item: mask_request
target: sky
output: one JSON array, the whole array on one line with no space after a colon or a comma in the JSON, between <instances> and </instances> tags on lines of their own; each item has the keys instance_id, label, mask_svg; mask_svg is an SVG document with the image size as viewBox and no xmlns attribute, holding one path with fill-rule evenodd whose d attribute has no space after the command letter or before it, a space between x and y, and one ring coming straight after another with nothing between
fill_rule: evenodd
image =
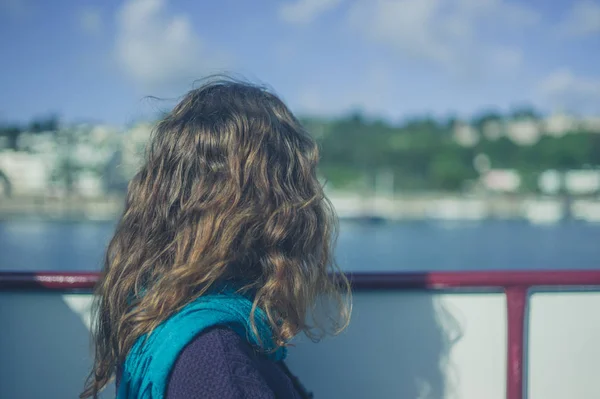
<instances>
[{"instance_id":1,"label":"sky","mask_svg":"<svg viewBox=\"0 0 600 399\"><path fill-rule=\"evenodd\" d=\"M169 106L207 74L225 72L269 86L287 102L294 112L302 115L335 116L361 109L366 114L393 120L422 115L470 117L488 109L506 112L518 106L532 105L546 113L562 111L584 115L600 115L600 0L252 0L0 0L0 122L25 122L33 118L57 113L64 121L91 121L125 125L153 115ZM146 96L155 96L165 100L151 100Z\"/></svg>"}]
</instances>

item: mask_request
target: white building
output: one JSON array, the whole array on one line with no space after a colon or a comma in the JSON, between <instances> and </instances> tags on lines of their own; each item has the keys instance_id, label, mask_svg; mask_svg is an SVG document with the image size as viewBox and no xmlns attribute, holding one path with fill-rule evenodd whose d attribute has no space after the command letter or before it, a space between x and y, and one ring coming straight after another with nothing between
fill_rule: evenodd
<instances>
[{"instance_id":1,"label":"white building","mask_svg":"<svg viewBox=\"0 0 600 399\"><path fill-rule=\"evenodd\" d=\"M553 170L546 170L539 175L538 182L538 186L542 192L542 193L551 195L559 192L563 184L563 179L562 174L557 171Z\"/></svg>"},{"instance_id":2,"label":"white building","mask_svg":"<svg viewBox=\"0 0 600 399\"><path fill-rule=\"evenodd\" d=\"M577 121L572 117L565 114L560 113L558 114L554 114L544 120L543 125L543 129L546 134L550 136L557 137L561 137L574 130L577 128Z\"/></svg>"},{"instance_id":3,"label":"white building","mask_svg":"<svg viewBox=\"0 0 600 399\"><path fill-rule=\"evenodd\" d=\"M153 130L154 125L149 123L140 123L125 132L122 141L121 152L121 167L124 177L127 179L131 178L135 172L141 165L146 148Z\"/></svg>"},{"instance_id":4,"label":"white building","mask_svg":"<svg viewBox=\"0 0 600 399\"><path fill-rule=\"evenodd\" d=\"M491 191L500 192L517 192L521 185L521 176L516 170L506 169L493 169L482 175L482 182L485 188Z\"/></svg>"},{"instance_id":5,"label":"white building","mask_svg":"<svg viewBox=\"0 0 600 399\"><path fill-rule=\"evenodd\" d=\"M512 121L508 123L506 133L510 140L519 145L523 146L527 146L532 145L538 142L541 135L541 131L539 126L537 122L533 120L520 120L518 121Z\"/></svg>"},{"instance_id":6,"label":"white building","mask_svg":"<svg viewBox=\"0 0 600 399\"><path fill-rule=\"evenodd\" d=\"M17 146L18 150L34 153L52 153L57 151L57 144L56 137L54 132L42 132L38 133L24 132L19 135L17 142Z\"/></svg>"},{"instance_id":7,"label":"white building","mask_svg":"<svg viewBox=\"0 0 600 399\"><path fill-rule=\"evenodd\" d=\"M101 197L104 193L104 186L102 178L99 174L88 171L84 171L77 174L75 178L74 185L75 192L79 195L83 197L88 198Z\"/></svg>"},{"instance_id":8,"label":"white building","mask_svg":"<svg viewBox=\"0 0 600 399\"><path fill-rule=\"evenodd\" d=\"M473 147L478 143L480 138L478 132L471 125L464 123L458 123L455 127L453 133L455 141L460 145L464 147Z\"/></svg>"},{"instance_id":9,"label":"white building","mask_svg":"<svg viewBox=\"0 0 600 399\"><path fill-rule=\"evenodd\" d=\"M594 170L573 170L565 173L565 187L568 192L574 194L592 194L600 191L600 171Z\"/></svg>"},{"instance_id":10,"label":"white building","mask_svg":"<svg viewBox=\"0 0 600 399\"><path fill-rule=\"evenodd\" d=\"M78 126L72 131L69 132L72 142L69 154L63 154L70 157L74 164L84 169L95 168L99 168L108 163L115 151L117 151L120 144L117 129L104 125L95 125L83 124Z\"/></svg>"},{"instance_id":11,"label":"white building","mask_svg":"<svg viewBox=\"0 0 600 399\"><path fill-rule=\"evenodd\" d=\"M92 143L76 143L70 155L74 165L86 169L102 167L104 165L108 162L113 152L110 148L100 147L97 146Z\"/></svg>"},{"instance_id":12,"label":"white building","mask_svg":"<svg viewBox=\"0 0 600 399\"><path fill-rule=\"evenodd\" d=\"M43 195L46 193L54 165L50 164L47 158L41 157L37 155L24 152L17 152L10 150L5 150L0 153L0 170L6 177L9 183L12 195Z\"/></svg>"}]
</instances>

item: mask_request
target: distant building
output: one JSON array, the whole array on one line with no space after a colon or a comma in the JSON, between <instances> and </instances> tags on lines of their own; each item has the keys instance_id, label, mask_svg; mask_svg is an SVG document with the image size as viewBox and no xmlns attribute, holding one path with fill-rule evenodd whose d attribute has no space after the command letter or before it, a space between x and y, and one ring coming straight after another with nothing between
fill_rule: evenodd
<instances>
[{"instance_id":1,"label":"distant building","mask_svg":"<svg viewBox=\"0 0 600 399\"><path fill-rule=\"evenodd\" d=\"M51 176L53 165L49 164L48 160L42 157L24 152L17 152L10 150L5 150L0 153L0 171L7 181L10 187L10 191L12 195L43 195L46 193Z\"/></svg>"},{"instance_id":2,"label":"distant building","mask_svg":"<svg viewBox=\"0 0 600 399\"><path fill-rule=\"evenodd\" d=\"M572 194L579 194L579 195L596 193L600 191L600 171L596 170L573 170L565 173L565 189Z\"/></svg>"},{"instance_id":3,"label":"distant building","mask_svg":"<svg viewBox=\"0 0 600 399\"><path fill-rule=\"evenodd\" d=\"M110 145L116 143L119 138L118 135L120 134L118 129L112 126L106 125L93 125L90 130L89 134L91 141L97 144L101 144Z\"/></svg>"},{"instance_id":4,"label":"distant building","mask_svg":"<svg viewBox=\"0 0 600 399\"><path fill-rule=\"evenodd\" d=\"M493 169L482 175L482 182L485 188L491 191L498 192L514 192L518 191L521 185L521 176L517 171L508 169Z\"/></svg>"},{"instance_id":5,"label":"distant building","mask_svg":"<svg viewBox=\"0 0 600 399\"><path fill-rule=\"evenodd\" d=\"M139 168L143 160L143 157L153 129L153 124L147 123L141 123L124 132L121 149L121 163L120 167L123 173L123 177L127 180L131 178Z\"/></svg>"},{"instance_id":6,"label":"distant building","mask_svg":"<svg viewBox=\"0 0 600 399\"><path fill-rule=\"evenodd\" d=\"M453 134L455 142L464 147L473 147L478 143L480 138L478 132L471 125L464 123L457 123L454 129Z\"/></svg>"},{"instance_id":7,"label":"distant building","mask_svg":"<svg viewBox=\"0 0 600 399\"><path fill-rule=\"evenodd\" d=\"M17 139L17 149L20 151L24 151L32 153L53 153L57 151L57 141L54 132L38 132L40 133L22 132Z\"/></svg>"},{"instance_id":8,"label":"distant building","mask_svg":"<svg viewBox=\"0 0 600 399\"><path fill-rule=\"evenodd\" d=\"M548 170L541 173L538 179L538 186L541 192L545 194L552 195L557 194L561 189L563 185L563 179L562 174L557 171L553 170Z\"/></svg>"},{"instance_id":9,"label":"distant building","mask_svg":"<svg viewBox=\"0 0 600 399\"><path fill-rule=\"evenodd\" d=\"M120 145L116 129L105 125L90 125L84 124L75 127L74 131L70 132L72 142L68 154L64 155L71 158L72 163L79 168L86 169L101 169L104 165L108 164L113 155L118 149Z\"/></svg>"},{"instance_id":10,"label":"distant building","mask_svg":"<svg viewBox=\"0 0 600 399\"><path fill-rule=\"evenodd\" d=\"M536 120L519 120L508 122L506 134L510 140L518 145L525 146L529 146L538 142L541 135L541 130Z\"/></svg>"},{"instance_id":11,"label":"distant building","mask_svg":"<svg viewBox=\"0 0 600 399\"><path fill-rule=\"evenodd\" d=\"M547 135L555 137L561 137L573 131L577 128L577 122L574 118L562 113L560 114L554 114L544 120L543 125L543 130Z\"/></svg>"},{"instance_id":12,"label":"distant building","mask_svg":"<svg viewBox=\"0 0 600 399\"><path fill-rule=\"evenodd\" d=\"M503 124L499 121L493 120L485 123L482 128L483 133L484 137L488 140L494 141L498 139L504 135L504 131Z\"/></svg>"},{"instance_id":13,"label":"distant building","mask_svg":"<svg viewBox=\"0 0 600 399\"><path fill-rule=\"evenodd\" d=\"M83 197L88 198L101 197L104 193L104 185L102 177L99 174L88 171L84 172L81 172L76 175L74 183L74 191L79 195Z\"/></svg>"}]
</instances>

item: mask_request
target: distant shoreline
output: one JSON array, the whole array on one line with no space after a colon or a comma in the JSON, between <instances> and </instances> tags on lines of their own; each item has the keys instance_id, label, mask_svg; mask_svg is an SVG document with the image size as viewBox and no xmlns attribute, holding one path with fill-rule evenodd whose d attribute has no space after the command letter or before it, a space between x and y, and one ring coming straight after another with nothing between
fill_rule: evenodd
<instances>
[{"instance_id":1,"label":"distant shoreline","mask_svg":"<svg viewBox=\"0 0 600 399\"><path fill-rule=\"evenodd\" d=\"M565 220L577 219L600 223L600 199L594 198L568 201L564 199L535 196L509 196L467 197L456 195L418 195L387 197L367 197L356 194L341 195L337 194L329 197L337 212L340 220L374 224L386 222L421 221L426 220L457 221L512 220L528 220L534 223L555 223ZM18 221L95 222L115 222L123 210L124 199L121 195L101 198L74 198L66 199L35 197L0 198L0 221Z\"/></svg>"},{"instance_id":2,"label":"distant shoreline","mask_svg":"<svg viewBox=\"0 0 600 399\"><path fill-rule=\"evenodd\" d=\"M4 198L0 200L0 221L36 220L66 222L92 221L103 222L108 222L116 220L122 210L124 199L121 197L111 197L90 199L78 198L65 199L30 197Z\"/></svg>"}]
</instances>

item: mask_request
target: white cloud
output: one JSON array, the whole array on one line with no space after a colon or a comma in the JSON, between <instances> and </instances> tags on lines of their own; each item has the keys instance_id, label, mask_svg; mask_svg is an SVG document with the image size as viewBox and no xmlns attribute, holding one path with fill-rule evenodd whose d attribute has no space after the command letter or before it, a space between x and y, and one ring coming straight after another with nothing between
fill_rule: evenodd
<instances>
[{"instance_id":1,"label":"white cloud","mask_svg":"<svg viewBox=\"0 0 600 399\"><path fill-rule=\"evenodd\" d=\"M140 85L144 87L153 87L183 81L191 82L209 69L218 68L224 65L225 61L221 56L214 54L209 55L205 43L194 30L188 15L170 13L166 6L166 0L127 0L119 10L117 14L116 54L118 62L125 72Z\"/></svg>"},{"instance_id":2,"label":"white cloud","mask_svg":"<svg viewBox=\"0 0 600 399\"><path fill-rule=\"evenodd\" d=\"M569 69L561 69L552 73L542 80L538 86L538 91L545 101L551 105L552 107L582 112L600 112L600 78L594 78L574 75Z\"/></svg>"},{"instance_id":3,"label":"white cloud","mask_svg":"<svg viewBox=\"0 0 600 399\"><path fill-rule=\"evenodd\" d=\"M584 0L575 3L560 26L559 32L568 37L580 37L600 33L600 3L589 0Z\"/></svg>"},{"instance_id":4,"label":"white cloud","mask_svg":"<svg viewBox=\"0 0 600 399\"><path fill-rule=\"evenodd\" d=\"M525 5L510 4L500 0L399 0L395 1L379 0L363 1L355 2L349 14L349 23L371 40L394 48L400 55L407 59L423 61L444 67L456 72L473 73L469 70L478 64L478 69L495 68L498 61L503 67L517 68L521 61L521 54L518 48L483 41L481 37L482 28L492 28L501 33L505 33L536 24L540 18L537 12Z\"/></svg>"},{"instance_id":5,"label":"white cloud","mask_svg":"<svg viewBox=\"0 0 600 399\"><path fill-rule=\"evenodd\" d=\"M103 22L102 15L99 9L95 8L87 8L81 10L78 16L78 21L81 28L84 32L91 35L96 36L102 33L103 27Z\"/></svg>"},{"instance_id":6,"label":"white cloud","mask_svg":"<svg viewBox=\"0 0 600 399\"><path fill-rule=\"evenodd\" d=\"M322 14L336 7L341 4L342 0L296 0L293 2L287 2L279 7L279 15L281 19L287 22L295 24L306 24L311 22L317 18Z\"/></svg>"}]
</instances>

